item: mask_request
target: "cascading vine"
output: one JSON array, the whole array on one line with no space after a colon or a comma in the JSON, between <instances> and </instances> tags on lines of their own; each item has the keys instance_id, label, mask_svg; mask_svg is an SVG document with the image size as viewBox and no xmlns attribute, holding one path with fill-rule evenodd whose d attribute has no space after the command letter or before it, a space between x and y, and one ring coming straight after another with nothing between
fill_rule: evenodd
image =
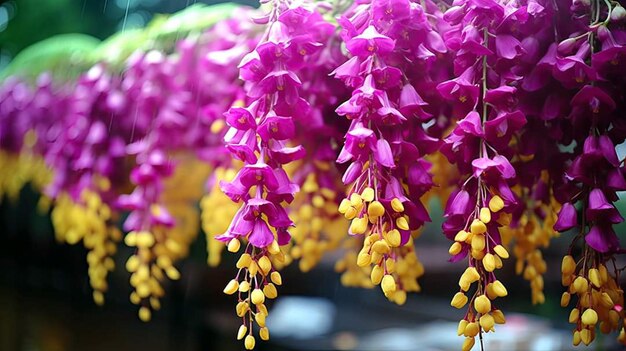
<instances>
[{"instance_id":1,"label":"cascading vine","mask_svg":"<svg viewBox=\"0 0 626 351\"><path fill-rule=\"evenodd\" d=\"M186 273L180 265L201 226L207 237L208 265L218 265L224 250L239 254L235 276L223 291L238 298L235 310L240 326L236 337L253 350L258 338L269 340L268 301L277 297L283 278L279 270L295 262L302 273L313 269L338 249L343 256L334 264L344 286L371 288L380 285L386 298L400 305L421 288L418 280L426 270L417 255L416 239L430 218L428 206L436 197L445 205L442 232L450 242L450 261L467 264L450 305L464 311L457 330L467 351L506 321L498 300L508 294L500 269L514 256L516 273L529 282L532 304L544 303L544 278L551 269L541 251L557 238L571 242L561 265L562 307L572 306L573 345L589 344L601 333L619 332L618 340L626 345L624 300L619 256L624 254L616 227L624 221L617 204L626 186L626 167L622 148L626 139L626 11L618 1L606 0L368 0L332 3L273 0L262 3L262 11L229 6L198 7L198 21L163 20L128 41L117 39L102 45L107 57L84 58L85 72L62 81L58 71L6 79L0 85L0 196L15 202L26 183L43 193L39 208L46 211L49 207L57 241L87 248L88 275L95 303L103 305L119 246L123 243L135 250L126 261L132 287L131 301L139 307L139 318L147 322L164 301L168 281ZM182 27L172 41L171 27Z\"/></svg>"},{"instance_id":2,"label":"cascading vine","mask_svg":"<svg viewBox=\"0 0 626 351\"><path fill-rule=\"evenodd\" d=\"M285 261L280 246L290 243L289 228L294 225L283 204L292 202L300 187L291 180L283 166L302 158L306 152L301 145L291 146L287 144L295 138L295 118L306 119L309 103L301 97L301 82L298 73L319 49L329 26L320 14L300 5L291 5L287 2L275 1L268 15L260 21L267 21L266 30L255 49L244 57L240 64L240 77L245 83L246 96L237 101L225 115L229 129L224 138L227 146L233 157L244 163L232 181L221 183L221 189L233 202L243 202L226 232L215 238L228 243L229 252L238 252L244 239L244 252L237 263L238 273L223 290L227 294L238 294L236 313L243 321L236 338L244 340L245 349L253 349L255 345L253 323L259 327L258 333L262 340L269 340L269 331L265 322L268 312L265 301L277 297L277 285L282 285L282 279L271 260Z\"/></svg>"}]
</instances>

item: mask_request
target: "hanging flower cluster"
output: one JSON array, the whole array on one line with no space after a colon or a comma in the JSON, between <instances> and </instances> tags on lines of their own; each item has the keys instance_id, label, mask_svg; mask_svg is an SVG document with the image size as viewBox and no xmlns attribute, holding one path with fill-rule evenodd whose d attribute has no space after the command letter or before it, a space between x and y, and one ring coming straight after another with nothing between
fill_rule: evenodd
<instances>
[{"instance_id":1,"label":"hanging flower cluster","mask_svg":"<svg viewBox=\"0 0 626 351\"><path fill-rule=\"evenodd\" d=\"M237 271L222 291L237 298L235 312L241 323L236 337L252 350L259 339L268 340L269 301L278 297L282 268L295 262L303 273L312 270L333 250L343 251L335 267L344 286L380 288L389 300L402 306L409 292L420 292L419 278L426 272L416 253L416 239L431 217L428 206L435 197L444 205L443 235L450 241L450 261L466 265L450 305L467 311L461 315L457 334L465 337L461 349L468 350L506 320L498 302L508 293L499 270L515 258L515 272L530 283L532 303L544 303L544 275L549 270L541 251L557 236L571 243L562 262L562 307L571 307L574 345L591 343L598 333L619 332L618 340L626 344L624 300L617 257L624 253L615 226L625 220L615 204L626 187L624 156L616 150L626 141L626 71L626 9L612 0L454 0L367 0L332 4L275 0L262 3L262 11L237 8L209 28L187 32L172 46L158 44L169 36L149 35L149 46L138 46L122 63L104 60L65 82L45 72L31 85L27 78L9 77L0 84L0 195L15 201L26 183L43 193L40 209L50 208L57 241L83 245L88 249L89 280L96 304L104 304L108 273L115 269L113 257L122 243L135 250L125 261L140 319L146 322L161 305L169 281L181 278L178 262L185 257L201 226L207 237L208 265L218 265L223 249L238 254Z\"/></svg>"}]
</instances>

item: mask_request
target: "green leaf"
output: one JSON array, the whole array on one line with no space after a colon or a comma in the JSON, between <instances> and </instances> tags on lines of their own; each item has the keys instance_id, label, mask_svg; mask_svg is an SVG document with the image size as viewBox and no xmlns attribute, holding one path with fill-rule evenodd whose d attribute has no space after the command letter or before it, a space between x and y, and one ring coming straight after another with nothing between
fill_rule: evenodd
<instances>
[{"instance_id":1,"label":"green leaf","mask_svg":"<svg viewBox=\"0 0 626 351\"><path fill-rule=\"evenodd\" d=\"M66 79L74 77L81 72L87 69L90 65L86 58L87 54L96 48L100 41L96 38L82 34L64 34L51 37L34 44L26 48L18 54L0 74L0 81L10 75L16 75L28 80L33 80L39 75L47 71L52 72L55 78Z\"/></svg>"}]
</instances>

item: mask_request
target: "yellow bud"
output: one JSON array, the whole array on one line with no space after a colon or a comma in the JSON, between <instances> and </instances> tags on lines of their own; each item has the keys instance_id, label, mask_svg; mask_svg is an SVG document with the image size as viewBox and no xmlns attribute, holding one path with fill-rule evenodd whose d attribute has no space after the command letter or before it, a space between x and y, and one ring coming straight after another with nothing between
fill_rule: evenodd
<instances>
[{"instance_id":1,"label":"yellow bud","mask_svg":"<svg viewBox=\"0 0 626 351\"><path fill-rule=\"evenodd\" d=\"M492 330L495 324L495 322L494 317L489 314L485 314L479 318L480 325L483 329L483 330L487 332Z\"/></svg>"},{"instance_id":2,"label":"yellow bud","mask_svg":"<svg viewBox=\"0 0 626 351\"><path fill-rule=\"evenodd\" d=\"M492 272L495 270L496 266L494 255L490 253L487 253L483 258L482 262L484 267L487 272Z\"/></svg>"},{"instance_id":3,"label":"yellow bud","mask_svg":"<svg viewBox=\"0 0 626 351\"><path fill-rule=\"evenodd\" d=\"M264 304L256 305L258 313L263 313L266 317L269 314L267 308Z\"/></svg>"},{"instance_id":4,"label":"yellow bud","mask_svg":"<svg viewBox=\"0 0 626 351\"><path fill-rule=\"evenodd\" d=\"M475 343L475 341L474 337L466 337L463 343L462 347L462 351L470 351L473 347Z\"/></svg>"},{"instance_id":5,"label":"yellow bud","mask_svg":"<svg viewBox=\"0 0 626 351\"><path fill-rule=\"evenodd\" d=\"M364 188L361 194L362 199L367 202L370 202L374 200L375 194L374 189L370 187L365 187L367 188Z\"/></svg>"},{"instance_id":6,"label":"yellow bud","mask_svg":"<svg viewBox=\"0 0 626 351\"><path fill-rule=\"evenodd\" d=\"M357 265L360 267L364 267L368 266L371 262L371 257L369 254L365 253L359 253L359 255L357 257Z\"/></svg>"},{"instance_id":7,"label":"yellow bud","mask_svg":"<svg viewBox=\"0 0 626 351\"><path fill-rule=\"evenodd\" d=\"M399 247L401 243L401 235L399 231L395 229L392 230L383 232L383 237L391 247Z\"/></svg>"},{"instance_id":8,"label":"yellow bud","mask_svg":"<svg viewBox=\"0 0 626 351\"><path fill-rule=\"evenodd\" d=\"M406 291L402 290L396 290L396 291L393 295L394 301L397 305L401 306L405 304L406 303L407 295Z\"/></svg>"},{"instance_id":9,"label":"yellow bud","mask_svg":"<svg viewBox=\"0 0 626 351\"><path fill-rule=\"evenodd\" d=\"M449 254L452 255L456 255L460 252L461 252L462 247L460 243L459 242L455 242L450 246L449 250Z\"/></svg>"},{"instance_id":10,"label":"yellow bud","mask_svg":"<svg viewBox=\"0 0 626 351\"><path fill-rule=\"evenodd\" d=\"M365 216L361 218L356 218L352 220L350 228L350 231L354 234L362 234L366 232L368 225L368 220L367 216Z\"/></svg>"},{"instance_id":11,"label":"yellow bud","mask_svg":"<svg viewBox=\"0 0 626 351\"><path fill-rule=\"evenodd\" d=\"M561 307L566 307L568 304L569 306L571 296L568 292L564 292L561 297L561 299L560 303Z\"/></svg>"},{"instance_id":12,"label":"yellow bud","mask_svg":"<svg viewBox=\"0 0 626 351\"><path fill-rule=\"evenodd\" d=\"M459 336L463 335L467 326L469 322L467 320L463 319L459 322L457 329L457 335Z\"/></svg>"},{"instance_id":13,"label":"yellow bud","mask_svg":"<svg viewBox=\"0 0 626 351\"><path fill-rule=\"evenodd\" d=\"M396 223L397 227L403 230L409 230L409 225L407 219L404 217L399 217L396 219Z\"/></svg>"},{"instance_id":14,"label":"yellow bud","mask_svg":"<svg viewBox=\"0 0 626 351\"><path fill-rule=\"evenodd\" d=\"M479 219L485 224L490 222L491 220L491 213L489 209L490 208L484 207L480 209L479 215Z\"/></svg>"},{"instance_id":15,"label":"yellow bud","mask_svg":"<svg viewBox=\"0 0 626 351\"><path fill-rule=\"evenodd\" d=\"M256 313L255 316L255 320L257 324L261 327L265 327L266 325L266 315L263 313Z\"/></svg>"},{"instance_id":16,"label":"yellow bud","mask_svg":"<svg viewBox=\"0 0 626 351\"><path fill-rule=\"evenodd\" d=\"M267 275L270 271L272 267L272 265L270 260L267 256L263 256L259 259L258 264L258 265L263 275Z\"/></svg>"},{"instance_id":17,"label":"yellow bud","mask_svg":"<svg viewBox=\"0 0 626 351\"><path fill-rule=\"evenodd\" d=\"M472 323L468 323L465 329L464 334L465 336L470 337L475 337L479 332L479 327L478 323L474 322L470 322Z\"/></svg>"},{"instance_id":18,"label":"yellow bud","mask_svg":"<svg viewBox=\"0 0 626 351\"><path fill-rule=\"evenodd\" d=\"M454 239L455 241L460 242L464 242L468 239L469 235L469 233L468 232L464 230L460 230L456 235Z\"/></svg>"},{"instance_id":19,"label":"yellow bud","mask_svg":"<svg viewBox=\"0 0 626 351\"><path fill-rule=\"evenodd\" d=\"M265 302L265 297L264 293L259 289L257 288L253 290L251 294L251 299L253 304L257 305L261 304Z\"/></svg>"},{"instance_id":20,"label":"yellow bud","mask_svg":"<svg viewBox=\"0 0 626 351\"><path fill-rule=\"evenodd\" d=\"M391 249L385 240L381 240L376 242L372 245L372 250L376 252L381 254L385 254L389 253Z\"/></svg>"},{"instance_id":21,"label":"yellow bud","mask_svg":"<svg viewBox=\"0 0 626 351\"><path fill-rule=\"evenodd\" d=\"M493 290L497 297L504 297L508 295L508 292L504 285L498 280L497 280L493 282L492 287Z\"/></svg>"},{"instance_id":22,"label":"yellow bud","mask_svg":"<svg viewBox=\"0 0 626 351\"><path fill-rule=\"evenodd\" d=\"M249 291L251 286L250 287L250 283L248 281L244 281L240 283L239 287L239 291L244 293Z\"/></svg>"},{"instance_id":23,"label":"yellow bud","mask_svg":"<svg viewBox=\"0 0 626 351\"><path fill-rule=\"evenodd\" d=\"M357 215L358 213L357 209L351 206L346 212L344 215L345 218L349 220L350 220L354 219Z\"/></svg>"},{"instance_id":24,"label":"yellow bud","mask_svg":"<svg viewBox=\"0 0 626 351\"><path fill-rule=\"evenodd\" d=\"M591 326L596 324L598 320L598 316L596 311L590 308L589 307L582 315L581 320L584 325L589 325Z\"/></svg>"},{"instance_id":25,"label":"yellow bud","mask_svg":"<svg viewBox=\"0 0 626 351\"><path fill-rule=\"evenodd\" d=\"M491 312L491 314L493 317L496 324L505 324L506 322L505 316L501 310L495 310Z\"/></svg>"},{"instance_id":26,"label":"yellow bud","mask_svg":"<svg viewBox=\"0 0 626 351\"><path fill-rule=\"evenodd\" d=\"M589 345L593 339L592 336L591 331L588 329L582 329L580 332L580 336L581 340L585 345Z\"/></svg>"},{"instance_id":27,"label":"yellow bud","mask_svg":"<svg viewBox=\"0 0 626 351\"><path fill-rule=\"evenodd\" d=\"M264 327L259 330L259 334L262 340L266 341L269 340L270 336L269 335L269 329L266 327Z\"/></svg>"},{"instance_id":28,"label":"yellow bud","mask_svg":"<svg viewBox=\"0 0 626 351\"><path fill-rule=\"evenodd\" d=\"M568 323L577 323L577 322L579 319L580 313L578 309L576 308L574 308L570 313L568 321L570 322Z\"/></svg>"},{"instance_id":29,"label":"yellow bud","mask_svg":"<svg viewBox=\"0 0 626 351\"><path fill-rule=\"evenodd\" d=\"M250 277L254 277L257 273L259 268L257 263L255 261L251 261L248 268L248 272L250 276Z\"/></svg>"},{"instance_id":30,"label":"yellow bud","mask_svg":"<svg viewBox=\"0 0 626 351\"><path fill-rule=\"evenodd\" d=\"M277 241L275 239L268 247L268 252L273 255L278 255L280 252L280 247Z\"/></svg>"},{"instance_id":31,"label":"yellow bud","mask_svg":"<svg viewBox=\"0 0 626 351\"><path fill-rule=\"evenodd\" d=\"M563 257L561 270L563 275L568 275L574 273L574 272L576 268L576 264L572 256L571 255L567 255Z\"/></svg>"},{"instance_id":32,"label":"yellow bud","mask_svg":"<svg viewBox=\"0 0 626 351\"><path fill-rule=\"evenodd\" d=\"M240 257L236 264L236 267L240 269L243 268L247 268L250 264L252 261L251 257L247 252Z\"/></svg>"},{"instance_id":33,"label":"yellow bud","mask_svg":"<svg viewBox=\"0 0 626 351\"><path fill-rule=\"evenodd\" d=\"M602 282L605 283L608 281L608 271L605 265L604 264L600 264L599 268L599 272L600 276Z\"/></svg>"},{"instance_id":34,"label":"yellow bud","mask_svg":"<svg viewBox=\"0 0 626 351\"><path fill-rule=\"evenodd\" d=\"M150 321L151 319L151 310L147 307L143 306L139 309L138 314L138 315L141 321L146 322Z\"/></svg>"},{"instance_id":35,"label":"yellow bud","mask_svg":"<svg viewBox=\"0 0 626 351\"><path fill-rule=\"evenodd\" d=\"M383 278L381 284L382 289L385 294L386 295L396 291L396 285L395 280L392 275L386 274Z\"/></svg>"},{"instance_id":36,"label":"yellow bud","mask_svg":"<svg viewBox=\"0 0 626 351\"><path fill-rule=\"evenodd\" d=\"M468 297L462 292L457 292L454 296L451 302L451 306L456 308L459 309L463 307L468 301Z\"/></svg>"},{"instance_id":37,"label":"yellow bud","mask_svg":"<svg viewBox=\"0 0 626 351\"><path fill-rule=\"evenodd\" d=\"M357 208L361 206L363 202L363 201L362 197L358 194L357 193L353 193L350 197L350 202L352 206L353 207Z\"/></svg>"},{"instance_id":38,"label":"yellow bud","mask_svg":"<svg viewBox=\"0 0 626 351\"><path fill-rule=\"evenodd\" d=\"M269 283L263 288L263 292L267 298L272 299L276 298L278 295L277 289L276 288L274 284L270 283Z\"/></svg>"},{"instance_id":39,"label":"yellow bud","mask_svg":"<svg viewBox=\"0 0 626 351\"><path fill-rule=\"evenodd\" d=\"M394 198L391 202L391 206L394 211L399 213L404 212L404 206L402 202L397 198Z\"/></svg>"},{"instance_id":40,"label":"yellow bud","mask_svg":"<svg viewBox=\"0 0 626 351\"><path fill-rule=\"evenodd\" d=\"M338 208L338 212L342 214L345 214L352 205L351 204L350 200L346 199L343 199L340 203L339 207Z\"/></svg>"},{"instance_id":41,"label":"yellow bud","mask_svg":"<svg viewBox=\"0 0 626 351\"><path fill-rule=\"evenodd\" d=\"M279 286L282 285L282 278L279 272L275 271L273 272L272 272L270 276L271 280L274 284Z\"/></svg>"},{"instance_id":42,"label":"yellow bud","mask_svg":"<svg viewBox=\"0 0 626 351\"><path fill-rule=\"evenodd\" d=\"M574 330L573 336L572 343L574 346L578 346L581 342L581 338L580 333L577 329L575 332Z\"/></svg>"},{"instance_id":43,"label":"yellow bud","mask_svg":"<svg viewBox=\"0 0 626 351\"><path fill-rule=\"evenodd\" d=\"M136 236L136 243L137 247L140 247L145 248L153 246L155 242L154 236L151 233L147 232L138 232Z\"/></svg>"},{"instance_id":44,"label":"yellow bud","mask_svg":"<svg viewBox=\"0 0 626 351\"><path fill-rule=\"evenodd\" d=\"M125 236L124 241L126 245L132 247L137 245L137 233L133 231L131 231Z\"/></svg>"},{"instance_id":45,"label":"yellow bud","mask_svg":"<svg viewBox=\"0 0 626 351\"><path fill-rule=\"evenodd\" d=\"M137 256L133 255L134 256L130 256L126 263L126 268L128 272L134 272L139 268L140 262L139 258Z\"/></svg>"},{"instance_id":46,"label":"yellow bud","mask_svg":"<svg viewBox=\"0 0 626 351\"><path fill-rule=\"evenodd\" d=\"M248 310L249 310L249 306L247 302L245 301L240 301L236 306L236 313L238 317L243 317Z\"/></svg>"},{"instance_id":47,"label":"yellow bud","mask_svg":"<svg viewBox=\"0 0 626 351\"><path fill-rule=\"evenodd\" d=\"M589 281L597 288L598 288L602 285L599 270L595 268L591 268L590 270L589 268L588 275Z\"/></svg>"},{"instance_id":48,"label":"yellow bud","mask_svg":"<svg viewBox=\"0 0 626 351\"><path fill-rule=\"evenodd\" d=\"M507 250L502 245L498 245L494 247L494 251L495 251L497 255L504 259L505 259L509 258L509 254Z\"/></svg>"},{"instance_id":49,"label":"yellow bud","mask_svg":"<svg viewBox=\"0 0 626 351\"><path fill-rule=\"evenodd\" d=\"M485 233L487 229L486 226L482 221L478 219L474 219L471 224L470 226L470 230L472 234L481 234Z\"/></svg>"},{"instance_id":50,"label":"yellow bud","mask_svg":"<svg viewBox=\"0 0 626 351\"><path fill-rule=\"evenodd\" d=\"M369 204L368 209L368 216L373 217L380 217L384 215L385 211L385 210L382 204L378 201L374 201Z\"/></svg>"},{"instance_id":51,"label":"yellow bud","mask_svg":"<svg viewBox=\"0 0 626 351\"><path fill-rule=\"evenodd\" d=\"M480 234L474 234L471 241L471 246L472 250L479 251L480 251L484 250L486 243L485 236Z\"/></svg>"},{"instance_id":52,"label":"yellow bud","mask_svg":"<svg viewBox=\"0 0 626 351\"><path fill-rule=\"evenodd\" d=\"M580 294L587 292L588 288L588 281L584 277L580 276L574 280L573 285L574 289Z\"/></svg>"},{"instance_id":53,"label":"yellow bud","mask_svg":"<svg viewBox=\"0 0 626 351\"><path fill-rule=\"evenodd\" d=\"M230 295L234 294L239 288L239 284L237 280L233 279L232 279L223 290L224 293Z\"/></svg>"},{"instance_id":54,"label":"yellow bud","mask_svg":"<svg viewBox=\"0 0 626 351\"><path fill-rule=\"evenodd\" d=\"M254 349L255 345L255 340L254 336L250 335L247 335L245 338L244 345L246 349L246 350L250 350Z\"/></svg>"},{"instance_id":55,"label":"yellow bud","mask_svg":"<svg viewBox=\"0 0 626 351\"><path fill-rule=\"evenodd\" d=\"M239 240L236 238L234 238L229 241L227 248L229 252L237 252L240 248L241 245Z\"/></svg>"},{"instance_id":56,"label":"yellow bud","mask_svg":"<svg viewBox=\"0 0 626 351\"><path fill-rule=\"evenodd\" d=\"M611 309L614 307L614 303L612 299L609 295L608 293L604 292L600 295L600 303L606 308Z\"/></svg>"},{"instance_id":57,"label":"yellow bud","mask_svg":"<svg viewBox=\"0 0 626 351\"><path fill-rule=\"evenodd\" d=\"M372 284L376 285L380 284L383 278L384 272L383 268L379 265L375 265L372 270L370 276Z\"/></svg>"},{"instance_id":58,"label":"yellow bud","mask_svg":"<svg viewBox=\"0 0 626 351\"><path fill-rule=\"evenodd\" d=\"M491 212L497 212L501 210L504 206L504 202L503 202L502 198L497 195L494 195L490 200L488 205Z\"/></svg>"},{"instance_id":59,"label":"yellow bud","mask_svg":"<svg viewBox=\"0 0 626 351\"><path fill-rule=\"evenodd\" d=\"M474 301L474 307L477 312L481 314L485 314L491 310L491 303L489 299L486 295L479 295Z\"/></svg>"},{"instance_id":60,"label":"yellow bud","mask_svg":"<svg viewBox=\"0 0 626 351\"><path fill-rule=\"evenodd\" d=\"M464 271L463 276L466 276L468 280L472 283L479 280L480 278L480 276L478 272L475 267L469 267Z\"/></svg>"},{"instance_id":61,"label":"yellow bud","mask_svg":"<svg viewBox=\"0 0 626 351\"><path fill-rule=\"evenodd\" d=\"M245 325L241 325L238 330L237 336L237 340L242 340L247 332L247 327Z\"/></svg>"}]
</instances>

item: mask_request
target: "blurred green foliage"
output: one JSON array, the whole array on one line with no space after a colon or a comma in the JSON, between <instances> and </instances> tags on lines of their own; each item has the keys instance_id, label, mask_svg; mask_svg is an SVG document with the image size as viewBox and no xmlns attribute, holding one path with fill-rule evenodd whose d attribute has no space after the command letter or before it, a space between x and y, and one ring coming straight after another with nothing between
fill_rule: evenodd
<instances>
[{"instance_id":1,"label":"blurred green foliage","mask_svg":"<svg viewBox=\"0 0 626 351\"><path fill-rule=\"evenodd\" d=\"M54 35L68 33L84 33L102 39L111 35L116 29L118 19L103 16L105 0L18 0L4 1L0 0L4 7L8 9L10 17L8 25L4 31L0 31L0 47L13 56L28 46Z\"/></svg>"}]
</instances>

